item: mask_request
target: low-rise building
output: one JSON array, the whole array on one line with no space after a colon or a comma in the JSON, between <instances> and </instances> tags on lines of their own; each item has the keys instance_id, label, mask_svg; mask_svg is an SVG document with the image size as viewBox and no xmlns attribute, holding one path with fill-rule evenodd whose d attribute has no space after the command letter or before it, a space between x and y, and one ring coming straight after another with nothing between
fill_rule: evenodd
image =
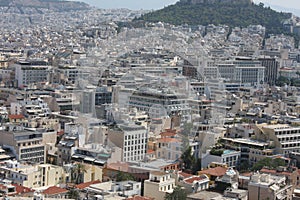
<instances>
[{"instance_id":1,"label":"low-rise building","mask_svg":"<svg viewBox=\"0 0 300 200\"><path fill-rule=\"evenodd\" d=\"M13 181L13 182L26 187L33 188L37 188L47 186L53 186L60 183L64 183L65 181L65 173L62 167L57 166L48 164L32 165L23 165L16 161L12 161L10 160L5 162L5 165L0 167L0 170L4 173L6 178L9 180Z\"/></svg>"},{"instance_id":2,"label":"low-rise building","mask_svg":"<svg viewBox=\"0 0 300 200\"><path fill-rule=\"evenodd\" d=\"M196 193L204 190L209 189L209 183L210 181L207 175L203 174L198 176L197 175L193 175L191 176L178 181L178 185L184 188L187 193Z\"/></svg>"},{"instance_id":3,"label":"low-rise building","mask_svg":"<svg viewBox=\"0 0 300 200\"><path fill-rule=\"evenodd\" d=\"M171 178L171 174L165 172L157 171L153 171L155 172L151 172L150 175L149 180L145 180L144 183L144 196L151 197L152 197L156 200L164 200L166 193L172 193L174 188L175 188L175 179L173 178Z\"/></svg>"},{"instance_id":4,"label":"low-rise building","mask_svg":"<svg viewBox=\"0 0 300 200\"><path fill-rule=\"evenodd\" d=\"M267 199L292 199L292 185L286 184L286 178L282 176L275 176L268 174L262 174L258 173L251 176L251 181L249 182L248 189L248 199L250 200Z\"/></svg>"},{"instance_id":5,"label":"low-rise building","mask_svg":"<svg viewBox=\"0 0 300 200\"><path fill-rule=\"evenodd\" d=\"M206 154L202 156L201 165L204 168L208 167L210 163L214 162L223 163L227 165L229 167L238 167L238 166L240 162L241 152L232 150L215 150L213 149Z\"/></svg>"}]
</instances>

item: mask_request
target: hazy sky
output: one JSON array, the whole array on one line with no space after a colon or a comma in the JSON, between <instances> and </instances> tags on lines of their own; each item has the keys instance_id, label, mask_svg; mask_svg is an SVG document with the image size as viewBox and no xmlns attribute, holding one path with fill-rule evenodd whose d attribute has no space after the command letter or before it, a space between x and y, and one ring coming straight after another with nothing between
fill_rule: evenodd
<instances>
[{"instance_id":1,"label":"hazy sky","mask_svg":"<svg viewBox=\"0 0 300 200\"><path fill-rule=\"evenodd\" d=\"M120 8L139 9L158 9L170 4L174 4L177 0L76 0L79 1L83 1L97 7L102 8ZM254 0L255 3L263 2L267 5L269 5L273 8L277 10L296 12L300 14L300 0ZM298 10L299 12L296 11Z\"/></svg>"}]
</instances>

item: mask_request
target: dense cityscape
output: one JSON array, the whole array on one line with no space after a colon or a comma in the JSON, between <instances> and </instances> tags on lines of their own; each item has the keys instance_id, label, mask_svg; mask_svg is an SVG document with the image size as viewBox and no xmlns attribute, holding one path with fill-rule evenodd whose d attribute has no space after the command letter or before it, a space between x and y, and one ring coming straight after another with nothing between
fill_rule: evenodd
<instances>
[{"instance_id":1,"label":"dense cityscape","mask_svg":"<svg viewBox=\"0 0 300 200\"><path fill-rule=\"evenodd\" d=\"M155 11L120 9L99 9L84 3L52 0L20 0L8 1L0 0L0 197L6 200L28 199L41 200L47 199L104 200L263 200L296 200L300 198L300 18L292 14L285 14L288 18L281 21L280 34L272 33L261 24L234 27L223 24L176 25L163 21L147 21L147 13ZM197 5L217 3L255 5L251 0L182 0L177 5Z\"/></svg>"}]
</instances>

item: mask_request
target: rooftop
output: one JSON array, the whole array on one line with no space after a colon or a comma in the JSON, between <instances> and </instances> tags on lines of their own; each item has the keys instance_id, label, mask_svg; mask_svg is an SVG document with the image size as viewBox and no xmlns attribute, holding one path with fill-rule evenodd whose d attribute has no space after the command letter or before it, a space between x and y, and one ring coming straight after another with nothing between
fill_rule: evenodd
<instances>
[{"instance_id":1,"label":"rooftop","mask_svg":"<svg viewBox=\"0 0 300 200\"><path fill-rule=\"evenodd\" d=\"M227 170L227 168L221 167L214 167L216 168L211 168L197 172L200 174L204 174L213 176L218 177L225 175L225 174Z\"/></svg>"},{"instance_id":2,"label":"rooftop","mask_svg":"<svg viewBox=\"0 0 300 200\"><path fill-rule=\"evenodd\" d=\"M53 195L57 194L66 193L68 192L68 190L55 186L51 186L53 187L50 187L42 192L44 194L49 195Z\"/></svg>"}]
</instances>

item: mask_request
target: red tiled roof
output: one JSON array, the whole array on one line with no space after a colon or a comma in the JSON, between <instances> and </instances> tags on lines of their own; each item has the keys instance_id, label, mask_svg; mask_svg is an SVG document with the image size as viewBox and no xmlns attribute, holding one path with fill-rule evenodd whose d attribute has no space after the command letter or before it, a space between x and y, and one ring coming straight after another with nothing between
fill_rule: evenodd
<instances>
[{"instance_id":1,"label":"red tiled roof","mask_svg":"<svg viewBox=\"0 0 300 200\"><path fill-rule=\"evenodd\" d=\"M207 178L208 177L204 177L204 175L200 176L196 176L183 180L186 182L191 184L195 181L199 181Z\"/></svg>"},{"instance_id":2,"label":"red tiled roof","mask_svg":"<svg viewBox=\"0 0 300 200\"><path fill-rule=\"evenodd\" d=\"M136 196L124 199L127 200L154 200L154 198L140 196L136 195Z\"/></svg>"},{"instance_id":3,"label":"red tiled roof","mask_svg":"<svg viewBox=\"0 0 300 200\"><path fill-rule=\"evenodd\" d=\"M226 173L227 169L228 168L220 167L214 167L216 168L212 168L200 171L199 174L204 174L213 176L218 177L222 176Z\"/></svg>"},{"instance_id":4,"label":"red tiled roof","mask_svg":"<svg viewBox=\"0 0 300 200\"><path fill-rule=\"evenodd\" d=\"M94 180L96 181L92 181L84 183L79 184L75 186L77 189L83 189L90 186L90 185L99 183L102 181L98 180Z\"/></svg>"},{"instance_id":5,"label":"red tiled roof","mask_svg":"<svg viewBox=\"0 0 300 200\"><path fill-rule=\"evenodd\" d=\"M179 176L183 176L181 177L186 178L193 176L194 175L183 172L179 172Z\"/></svg>"},{"instance_id":6,"label":"red tiled roof","mask_svg":"<svg viewBox=\"0 0 300 200\"><path fill-rule=\"evenodd\" d=\"M24 119L25 117L24 116L20 114L21 115L9 115L8 118L11 119Z\"/></svg>"},{"instance_id":7,"label":"red tiled roof","mask_svg":"<svg viewBox=\"0 0 300 200\"><path fill-rule=\"evenodd\" d=\"M13 184L11 185L15 186L16 193L20 194L34 192L34 190L30 188L18 185L19 184Z\"/></svg>"},{"instance_id":8,"label":"red tiled roof","mask_svg":"<svg viewBox=\"0 0 300 200\"><path fill-rule=\"evenodd\" d=\"M67 190L59 187L53 186L51 187L50 187L42 192L44 194L49 195L53 195L57 194L66 193L69 191Z\"/></svg>"}]
</instances>

